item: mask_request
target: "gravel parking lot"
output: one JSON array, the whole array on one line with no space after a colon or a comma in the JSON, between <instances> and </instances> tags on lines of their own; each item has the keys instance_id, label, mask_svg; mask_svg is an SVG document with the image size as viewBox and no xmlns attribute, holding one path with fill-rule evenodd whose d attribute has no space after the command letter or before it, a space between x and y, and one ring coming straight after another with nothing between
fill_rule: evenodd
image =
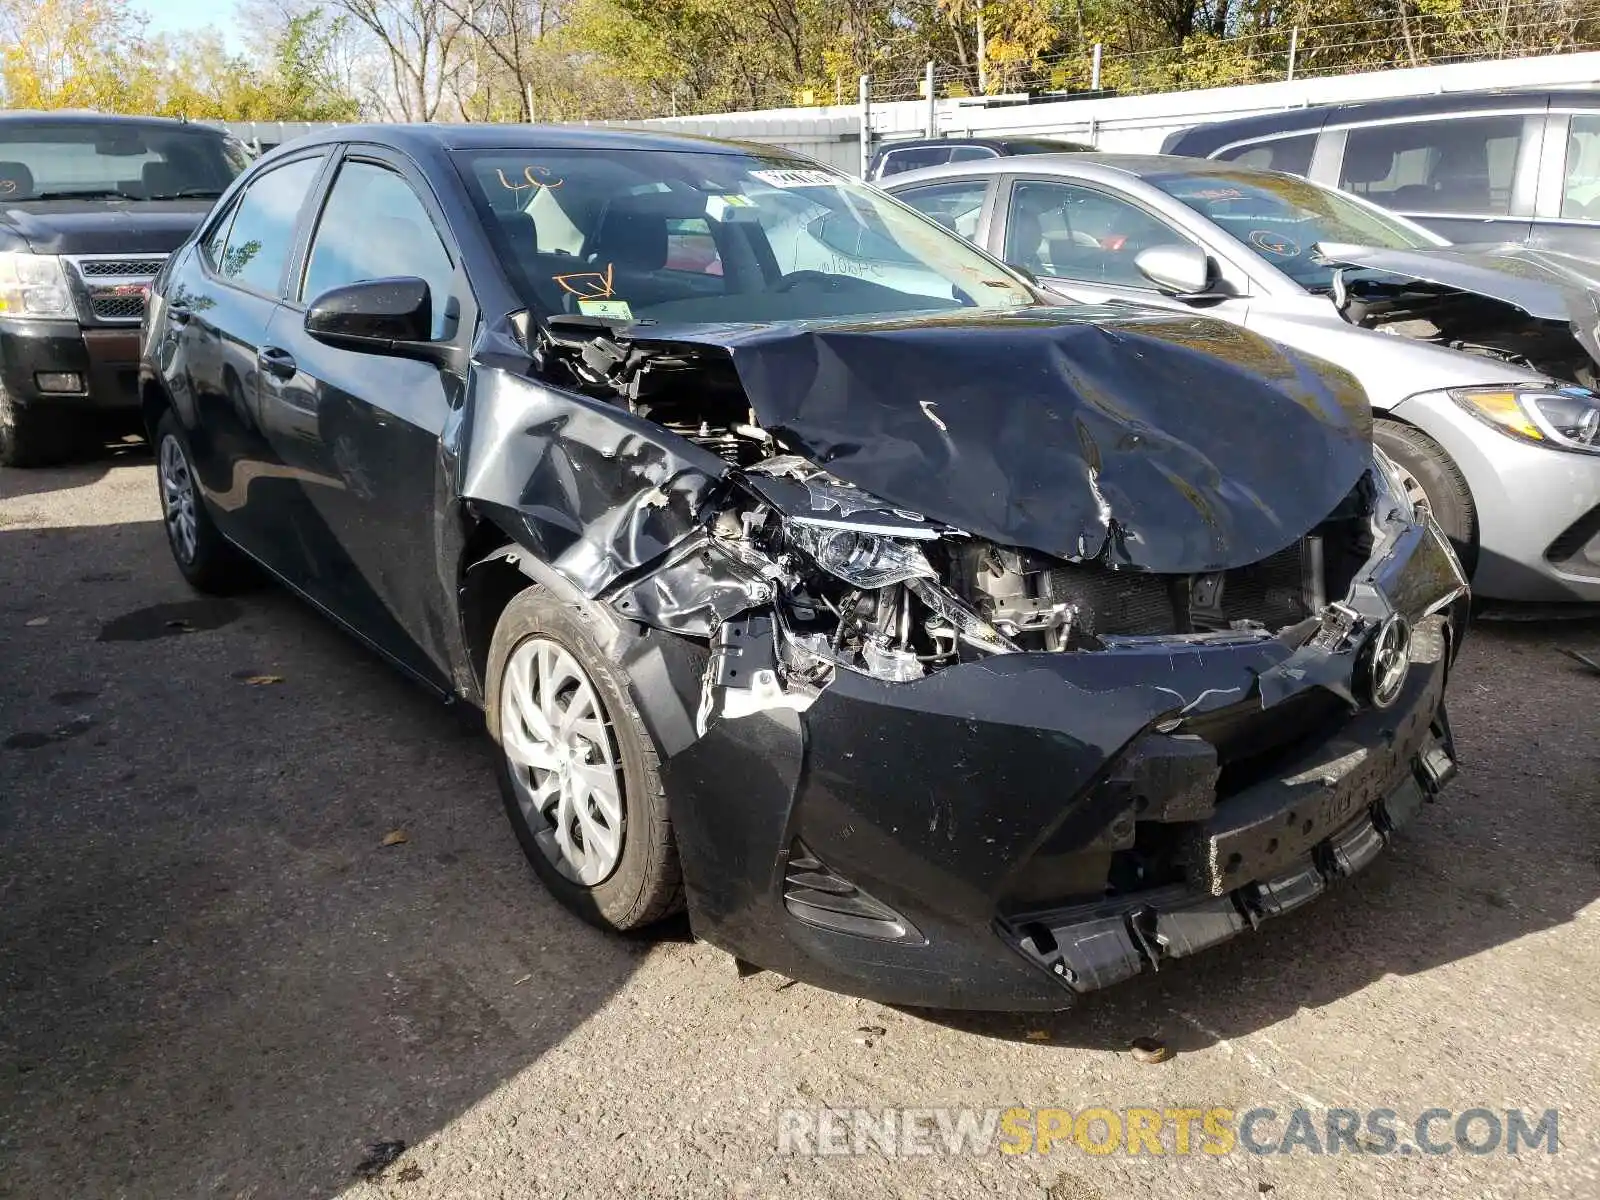
<instances>
[{"instance_id":1,"label":"gravel parking lot","mask_svg":"<svg viewBox=\"0 0 1600 1200\"><path fill-rule=\"evenodd\" d=\"M737 979L730 960L673 926L649 941L607 937L565 914L533 880L502 813L477 715L444 709L293 599L270 587L225 603L192 595L167 558L148 453L128 446L70 470L0 473L0 1194L21 1197L839 1196L1228 1197L1600 1196L1600 679L1559 649L1600 656L1600 621L1482 623L1468 646L1451 694L1464 775L1369 871L1284 921L1047 1020L886 1009L763 974ZM1559 1111L1559 1151L1409 1153L1088 1153L1066 1138L1051 1153L812 1156L779 1149L780 1112L823 1108L1201 1108L1308 1110L1319 1129L1329 1109L1395 1109L1402 1129L1427 1108ZM370 1180L356 1173L374 1143L405 1142L406 1152ZM1127 1052L1135 1037L1161 1038L1175 1055L1153 1065Z\"/></svg>"}]
</instances>

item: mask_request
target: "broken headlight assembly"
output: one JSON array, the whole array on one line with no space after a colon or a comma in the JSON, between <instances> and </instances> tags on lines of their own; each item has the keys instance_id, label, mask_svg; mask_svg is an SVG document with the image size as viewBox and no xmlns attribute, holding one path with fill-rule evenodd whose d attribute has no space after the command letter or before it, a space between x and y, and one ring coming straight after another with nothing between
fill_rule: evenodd
<instances>
[{"instance_id":1,"label":"broken headlight assembly","mask_svg":"<svg viewBox=\"0 0 1600 1200\"><path fill-rule=\"evenodd\" d=\"M1449 395L1463 408L1508 436L1527 442L1572 451L1600 454L1600 396L1586 388L1563 387L1559 388L1458 388L1449 390Z\"/></svg>"}]
</instances>

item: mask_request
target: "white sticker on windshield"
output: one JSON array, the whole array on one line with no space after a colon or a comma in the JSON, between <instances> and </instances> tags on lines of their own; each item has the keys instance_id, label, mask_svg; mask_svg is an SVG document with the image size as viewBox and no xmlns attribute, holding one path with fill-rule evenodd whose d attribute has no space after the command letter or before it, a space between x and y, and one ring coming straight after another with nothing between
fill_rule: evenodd
<instances>
[{"instance_id":1,"label":"white sticker on windshield","mask_svg":"<svg viewBox=\"0 0 1600 1200\"><path fill-rule=\"evenodd\" d=\"M820 186L837 186L839 179L826 171L806 169L788 169L786 170L756 170L749 173L754 177L774 187L785 189L790 188Z\"/></svg>"},{"instance_id":2,"label":"white sticker on windshield","mask_svg":"<svg viewBox=\"0 0 1600 1200\"><path fill-rule=\"evenodd\" d=\"M605 299L592 300L578 299L577 304L580 314L608 319L633 320L630 306L625 300Z\"/></svg>"}]
</instances>

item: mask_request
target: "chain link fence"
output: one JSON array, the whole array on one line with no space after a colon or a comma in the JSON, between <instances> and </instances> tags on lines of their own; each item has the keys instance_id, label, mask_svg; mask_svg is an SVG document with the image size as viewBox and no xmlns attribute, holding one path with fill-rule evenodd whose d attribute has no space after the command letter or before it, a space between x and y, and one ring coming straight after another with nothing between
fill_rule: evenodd
<instances>
[{"instance_id":1,"label":"chain link fence","mask_svg":"<svg viewBox=\"0 0 1600 1200\"><path fill-rule=\"evenodd\" d=\"M1087 45L1082 52L1018 62L957 65L930 63L933 95L940 99L986 96L1134 95L1259 83L1358 72L1600 50L1600 6L1575 6L1563 0L1510 0L1447 12L1322 24L1291 25L1236 31L1225 38L1195 33L1177 47L1130 51L1105 42ZM848 105L858 102L858 80L842 75L826 84L797 87L776 82L750 87L740 99L740 110ZM930 70L892 70L870 77L870 100L875 104L928 98ZM729 109L699 103L689 88L656 98L657 115L709 115Z\"/></svg>"}]
</instances>

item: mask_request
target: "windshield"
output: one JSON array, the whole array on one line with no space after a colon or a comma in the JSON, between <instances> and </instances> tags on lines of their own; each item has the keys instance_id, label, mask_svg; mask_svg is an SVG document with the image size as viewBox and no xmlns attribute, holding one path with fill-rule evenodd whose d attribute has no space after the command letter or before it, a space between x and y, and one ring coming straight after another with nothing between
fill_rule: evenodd
<instances>
[{"instance_id":1,"label":"windshield","mask_svg":"<svg viewBox=\"0 0 1600 1200\"><path fill-rule=\"evenodd\" d=\"M1347 243L1391 249L1416 249L1436 246L1440 242L1386 214L1374 210L1338 192L1290 175L1248 170L1194 173L1172 172L1148 175L1145 180L1208 218L1307 289L1315 291L1331 287L1334 268L1318 264L1311 255L1318 243Z\"/></svg>"},{"instance_id":2,"label":"windshield","mask_svg":"<svg viewBox=\"0 0 1600 1200\"><path fill-rule=\"evenodd\" d=\"M872 188L800 160L772 156L700 152L569 149L458 153L458 161L511 276L529 305L544 315L568 313L617 319L704 323L788 321L965 308L1003 308L1034 303L1033 294L1018 279L953 234Z\"/></svg>"},{"instance_id":3,"label":"windshield","mask_svg":"<svg viewBox=\"0 0 1600 1200\"><path fill-rule=\"evenodd\" d=\"M148 200L168 198L216 198L249 163L241 144L215 131L193 128L78 122L26 122L0 121L0 203L76 197Z\"/></svg>"}]
</instances>

